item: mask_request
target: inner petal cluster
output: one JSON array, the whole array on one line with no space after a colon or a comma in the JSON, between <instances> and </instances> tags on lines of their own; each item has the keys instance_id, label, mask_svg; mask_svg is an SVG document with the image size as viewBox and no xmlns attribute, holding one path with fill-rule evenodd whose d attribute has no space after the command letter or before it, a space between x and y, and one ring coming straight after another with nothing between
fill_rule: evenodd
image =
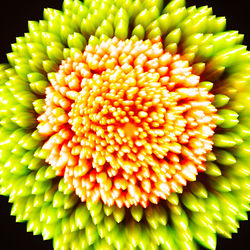
<instances>
[{"instance_id":1,"label":"inner petal cluster","mask_svg":"<svg viewBox=\"0 0 250 250\"><path fill-rule=\"evenodd\" d=\"M95 46L87 45L83 53L76 53L74 58L68 58L62 62L57 73L51 78L51 86L47 87L44 111L38 118L39 124L38 128L40 133L49 137L43 146L49 153L46 160L56 171L57 175L64 176L66 182L73 188L82 201L91 200L95 202L101 199L106 205L111 206L115 204L119 207L136 205L141 204L144 208L151 202L157 204L160 198L165 200L171 192L176 192L179 185L186 185L187 180L195 180L198 171L205 171L205 155L212 150L213 143L211 139L214 132L216 116L216 109L211 103L214 96L204 88L199 86L200 77L192 73L187 61L183 60L179 54L173 55L164 50L160 37L150 40L134 42L130 40L122 41L117 38L110 39Z\"/></svg>"}]
</instances>

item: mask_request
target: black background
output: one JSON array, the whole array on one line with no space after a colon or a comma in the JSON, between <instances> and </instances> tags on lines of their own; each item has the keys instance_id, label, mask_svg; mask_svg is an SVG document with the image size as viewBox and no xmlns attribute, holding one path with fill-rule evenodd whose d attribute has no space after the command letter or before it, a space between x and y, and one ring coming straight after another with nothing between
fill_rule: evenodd
<instances>
[{"instance_id":1,"label":"black background","mask_svg":"<svg viewBox=\"0 0 250 250\"><path fill-rule=\"evenodd\" d=\"M12 0L6 1L0 0L0 63L8 62L7 61L5 54L11 51L11 43L15 43L15 38L22 35L26 32L28 32L28 20L38 20L42 19L43 13L43 9L48 7L57 9L61 9L62 4L62 0L45 1L45 0L30 1L26 0ZM7 250L14 250L18 249L23 250L29 250L38 249L48 250L52 249L52 241L43 241L41 236L33 236L32 233L26 233L26 223L15 223L15 217L10 216L11 204L8 203L8 198L0 196L0 249ZM245 33L244 44L249 46L250 32L249 26L250 22L249 13L248 0L239 0L235 1L225 0L187 0L187 6L195 5L199 6L208 5L209 7L213 7L213 13L218 16L225 16L227 19L227 30L237 30L244 35ZM233 238L231 240L218 238L218 244L217 249L222 250L226 249L230 250L236 249L245 250L250 249L248 241L248 237L250 237L250 221L248 222L241 222L238 234L233 234Z\"/></svg>"}]
</instances>

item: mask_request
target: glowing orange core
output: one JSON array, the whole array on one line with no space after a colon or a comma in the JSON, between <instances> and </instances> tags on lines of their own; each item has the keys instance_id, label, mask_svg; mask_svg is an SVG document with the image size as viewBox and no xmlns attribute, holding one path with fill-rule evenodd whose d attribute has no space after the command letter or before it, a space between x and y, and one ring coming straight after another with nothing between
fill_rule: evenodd
<instances>
[{"instance_id":1,"label":"glowing orange core","mask_svg":"<svg viewBox=\"0 0 250 250\"><path fill-rule=\"evenodd\" d=\"M188 62L182 59L180 55L172 55L163 49L161 38L135 42L128 40L124 41L114 38L101 42L98 46L87 45L83 53L76 53L74 58L69 58L63 61L59 69L51 79L51 86L46 88L45 111L38 118L39 124L38 129L41 134L49 136L43 147L50 152L46 160L56 171L57 175L64 176L66 183L73 188L82 201L90 200L95 202L101 199L105 205L111 206L115 204L120 207L124 206L128 207L140 204L145 207L151 202L157 204L160 198L165 200L171 192L176 192L180 185L184 186L188 180L195 180L198 171L205 171L205 154L212 150L212 142L211 137L214 133L216 108L210 104L214 97L204 88L199 86L199 76L193 74Z\"/></svg>"}]
</instances>

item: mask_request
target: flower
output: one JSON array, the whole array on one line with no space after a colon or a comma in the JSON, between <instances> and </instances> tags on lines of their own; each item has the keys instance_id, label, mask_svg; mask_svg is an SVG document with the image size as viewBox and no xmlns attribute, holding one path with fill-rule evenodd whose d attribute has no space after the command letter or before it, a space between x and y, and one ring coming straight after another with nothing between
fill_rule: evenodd
<instances>
[{"instance_id":1,"label":"flower","mask_svg":"<svg viewBox=\"0 0 250 250\"><path fill-rule=\"evenodd\" d=\"M12 204L12 215L16 215L17 221L27 221L27 230L43 235L44 239L53 239L54 249L113 248L123 249L132 248L153 248L193 249L199 244L212 249L216 248L216 234L229 237L239 226L238 221L246 219L249 205L249 169L248 165L249 143L249 51L241 44L243 36L234 31L224 31L225 19L213 16L209 7L186 7L183 0L172 0L165 6L162 0L149 1L64 1L63 11L47 9L44 14L44 20L39 22L29 22L29 31L12 46L13 52L8 54L9 65L1 65L0 71L1 131L0 152L1 156L0 179L1 194L8 196Z\"/></svg>"}]
</instances>

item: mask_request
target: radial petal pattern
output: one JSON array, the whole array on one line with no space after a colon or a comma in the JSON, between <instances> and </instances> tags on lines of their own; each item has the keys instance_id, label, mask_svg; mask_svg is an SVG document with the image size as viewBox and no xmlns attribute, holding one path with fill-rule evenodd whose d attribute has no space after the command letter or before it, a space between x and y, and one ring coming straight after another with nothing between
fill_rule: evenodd
<instances>
[{"instance_id":1,"label":"radial petal pattern","mask_svg":"<svg viewBox=\"0 0 250 250\"><path fill-rule=\"evenodd\" d=\"M62 11L47 8L44 12L44 20L37 22L29 22L29 32L17 38L8 57L9 65L0 65L0 191L13 204L11 214L16 216L17 222L27 222L27 231L43 235L43 239L53 239L54 249L197 249L200 245L215 250L217 234L230 238L238 229L240 220L246 220L250 197L249 157L250 147L250 106L249 98L250 54L242 44L243 36L236 31L224 31L226 22L224 18L214 16L208 7L185 7L185 0L164 1L160 0L92 1L64 0Z\"/></svg>"},{"instance_id":2,"label":"radial petal pattern","mask_svg":"<svg viewBox=\"0 0 250 250\"><path fill-rule=\"evenodd\" d=\"M169 52L164 53L160 37L151 42L149 39L144 42L120 41L116 37L111 40L101 42L100 46L87 46L83 54L75 54L75 59L69 58L60 65L59 70L51 79L52 86L46 88L45 112L38 117L39 124L38 129L41 135L50 136L42 148L50 152L46 160L56 171L57 175L64 176L66 183L76 190L82 201L90 200L94 202L100 199L108 206L116 205L129 207L140 204L146 208L149 202L157 204L160 198L166 199L171 191L175 191L178 185L186 185L186 179L195 179L198 171L204 171L205 153L212 151L212 142L210 138L214 132L216 116L216 109L211 103L214 96L208 93L204 87L198 87L199 77L191 73L191 67L187 67L188 62L180 59L180 55L171 56Z\"/></svg>"}]
</instances>

